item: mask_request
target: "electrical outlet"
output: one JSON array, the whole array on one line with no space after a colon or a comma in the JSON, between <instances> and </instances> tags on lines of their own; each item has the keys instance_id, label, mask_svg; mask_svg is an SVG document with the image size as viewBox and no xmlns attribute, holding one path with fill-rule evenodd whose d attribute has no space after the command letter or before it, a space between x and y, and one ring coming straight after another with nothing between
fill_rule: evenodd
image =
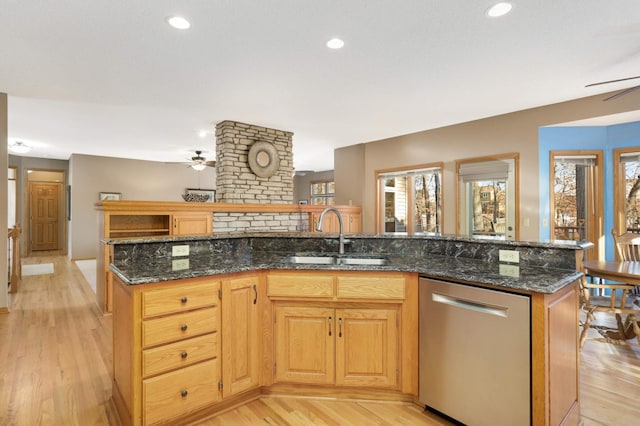
<instances>
[{"instance_id":1,"label":"electrical outlet","mask_svg":"<svg viewBox=\"0 0 640 426\"><path fill-rule=\"evenodd\" d=\"M182 270L190 268L189 267L189 259L187 258L183 258L181 259L173 259L172 262L172 271Z\"/></svg>"},{"instance_id":2,"label":"electrical outlet","mask_svg":"<svg viewBox=\"0 0 640 426\"><path fill-rule=\"evenodd\" d=\"M514 250L499 250L499 262L519 263L519 252Z\"/></svg>"},{"instance_id":3,"label":"electrical outlet","mask_svg":"<svg viewBox=\"0 0 640 426\"><path fill-rule=\"evenodd\" d=\"M189 254L189 245L174 245L176 246L172 246L172 257L181 256L188 256Z\"/></svg>"},{"instance_id":4,"label":"electrical outlet","mask_svg":"<svg viewBox=\"0 0 640 426\"><path fill-rule=\"evenodd\" d=\"M499 274L505 276L513 277L518 278L519 276L519 266L515 265L505 264L500 264L499 267Z\"/></svg>"}]
</instances>

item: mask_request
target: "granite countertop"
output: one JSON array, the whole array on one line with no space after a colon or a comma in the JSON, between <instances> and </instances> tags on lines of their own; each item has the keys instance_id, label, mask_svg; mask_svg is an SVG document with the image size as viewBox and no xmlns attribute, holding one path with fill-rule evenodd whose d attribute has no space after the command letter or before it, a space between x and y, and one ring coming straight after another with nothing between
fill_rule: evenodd
<instances>
[{"instance_id":1,"label":"granite countertop","mask_svg":"<svg viewBox=\"0 0 640 426\"><path fill-rule=\"evenodd\" d=\"M111 271L125 283L131 285L249 271L266 270L331 270L393 272L411 272L432 278L485 284L500 288L539 293L551 294L570 284L582 276L581 272L574 270L532 266L506 267L498 263L468 258L444 256L420 256L384 254L388 260L387 264L379 266L370 265L316 264L294 264L287 260L294 252L255 251L233 256L223 253L194 254L181 258L154 257L123 261L110 265Z\"/></svg>"}]
</instances>

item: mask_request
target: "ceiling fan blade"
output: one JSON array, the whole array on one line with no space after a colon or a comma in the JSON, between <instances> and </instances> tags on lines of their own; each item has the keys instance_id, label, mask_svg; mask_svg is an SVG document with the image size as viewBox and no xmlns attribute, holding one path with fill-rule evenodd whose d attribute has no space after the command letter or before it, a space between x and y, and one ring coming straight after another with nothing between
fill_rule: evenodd
<instances>
[{"instance_id":1,"label":"ceiling fan blade","mask_svg":"<svg viewBox=\"0 0 640 426\"><path fill-rule=\"evenodd\" d=\"M611 100L616 99L632 92L638 90L640 90L640 85L639 85L627 89L620 92L607 98L603 99L603 101L607 101Z\"/></svg>"},{"instance_id":2,"label":"ceiling fan blade","mask_svg":"<svg viewBox=\"0 0 640 426\"><path fill-rule=\"evenodd\" d=\"M636 79L640 78L640 76L634 76L636 77L631 77L613 80L600 82L596 83L592 83L585 86L586 87L590 87L599 85L612 83L616 82L625 81L629 80Z\"/></svg>"},{"instance_id":3,"label":"ceiling fan blade","mask_svg":"<svg viewBox=\"0 0 640 426\"><path fill-rule=\"evenodd\" d=\"M216 161L205 161L204 164L209 167L215 167L216 165Z\"/></svg>"}]
</instances>

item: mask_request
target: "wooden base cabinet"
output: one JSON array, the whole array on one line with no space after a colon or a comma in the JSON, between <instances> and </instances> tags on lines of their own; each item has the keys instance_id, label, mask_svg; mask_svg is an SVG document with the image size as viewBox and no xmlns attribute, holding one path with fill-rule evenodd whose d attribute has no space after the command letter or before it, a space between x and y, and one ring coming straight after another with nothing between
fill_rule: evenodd
<instances>
[{"instance_id":1,"label":"wooden base cabinet","mask_svg":"<svg viewBox=\"0 0 640 426\"><path fill-rule=\"evenodd\" d=\"M267 295L274 304L273 344L274 350L274 382L392 389L415 394L416 384L411 377L417 375L417 339L408 337L415 333L417 337L417 284L410 276L400 273L391 273L311 271L273 271L267 275Z\"/></svg>"},{"instance_id":2,"label":"wooden base cabinet","mask_svg":"<svg viewBox=\"0 0 640 426\"><path fill-rule=\"evenodd\" d=\"M261 382L260 370L261 350L261 309L263 304L258 275L251 275L222 280L222 331L224 343L222 347L223 373L222 390L225 398L260 386Z\"/></svg>"},{"instance_id":3,"label":"wooden base cabinet","mask_svg":"<svg viewBox=\"0 0 640 426\"><path fill-rule=\"evenodd\" d=\"M339 309L292 306L278 306L275 310L275 333L276 381L311 384L333 384L341 386L362 386L394 388L398 385L398 339L397 310L390 308L370 309Z\"/></svg>"},{"instance_id":4,"label":"wooden base cabinet","mask_svg":"<svg viewBox=\"0 0 640 426\"><path fill-rule=\"evenodd\" d=\"M222 397L221 387L220 332L219 280L209 279L184 280L180 285L151 285L127 286L114 276L113 369L113 399L121 419L125 425L155 425L175 421L197 410L220 401Z\"/></svg>"}]
</instances>

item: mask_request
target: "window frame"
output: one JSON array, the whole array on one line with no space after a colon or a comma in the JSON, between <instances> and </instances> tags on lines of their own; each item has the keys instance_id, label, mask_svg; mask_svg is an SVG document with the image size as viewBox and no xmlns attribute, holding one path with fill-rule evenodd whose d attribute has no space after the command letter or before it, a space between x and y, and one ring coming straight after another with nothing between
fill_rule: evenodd
<instances>
[{"instance_id":1,"label":"window frame","mask_svg":"<svg viewBox=\"0 0 640 426\"><path fill-rule=\"evenodd\" d=\"M416 234L415 208L415 184L412 177L419 170L438 169L440 176L440 207L438 228L441 235L444 228L444 201L443 197L444 191L444 162L429 163L378 170L375 171L375 229L377 234L386 234L383 210L385 205L383 198L385 193L380 181L382 176L390 174L397 174L397 177L409 177L407 196L407 206L413 206L407 209L406 230L407 234Z\"/></svg>"},{"instance_id":2,"label":"window frame","mask_svg":"<svg viewBox=\"0 0 640 426\"><path fill-rule=\"evenodd\" d=\"M626 178L624 170L623 171L624 164L621 160L622 154L634 153L636 152L640 154L640 146L633 146L635 147L618 148L613 150L613 175L614 197L614 215L613 226L614 230L618 235L627 232L626 221L626 207L625 203L626 185Z\"/></svg>"},{"instance_id":3,"label":"window frame","mask_svg":"<svg viewBox=\"0 0 640 426\"><path fill-rule=\"evenodd\" d=\"M514 216L513 220L514 232L512 239L504 237L508 240L519 240L520 228L520 221L519 206L520 202L519 191L520 182L519 175L519 153L507 153L497 155L468 158L455 161L456 206L456 235L460 236L463 228L462 221L462 210L463 204L461 200L462 192L465 188L461 183L460 169L463 164L478 163L506 160L513 160L513 204Z\"/></svg>"},{"instance_id":4,"label":"window frame","mask_svg":"<svg viewBox=\"0 0 640 426\"><path fill-rule=\"evenodd\" d=\"M590 203L592 208L591 217L592 228L590 232L588 230L585 239L595 239L593 248L586 250L585 260L596 260L602 258L601 254L604 253L604 232L603 228L604 214L604 165L603 161L604 155L602 150L553 150L549 152L549 213L548 221L549 227L549 238L553 240L555 233L555 219L553 215L555 211L555 159L558 157L580 157L591 156L595 157L595 170L592 176L589 178L592 182L594 194Z\"/></svg>"},{"instance_id":5,"label":"window frame","mask_svg":"<svg viewBox=\"0 0 640 426\"><path fill-rule=\"evenodd\" d=\"M309 196L311 205L320 205L329 206L335 204L335 180L323 180L313 181L309 182ZM314 185L318 185L319 184L325 184L328 190L329 184L333 184L334 192L329 193L328 191L323 194L314 194L313 189ZM324 199L327 201L331 200L330 204L326 202L324 204L320 204L314 203L314 199Z\"/></svg>"}]
</instances>

